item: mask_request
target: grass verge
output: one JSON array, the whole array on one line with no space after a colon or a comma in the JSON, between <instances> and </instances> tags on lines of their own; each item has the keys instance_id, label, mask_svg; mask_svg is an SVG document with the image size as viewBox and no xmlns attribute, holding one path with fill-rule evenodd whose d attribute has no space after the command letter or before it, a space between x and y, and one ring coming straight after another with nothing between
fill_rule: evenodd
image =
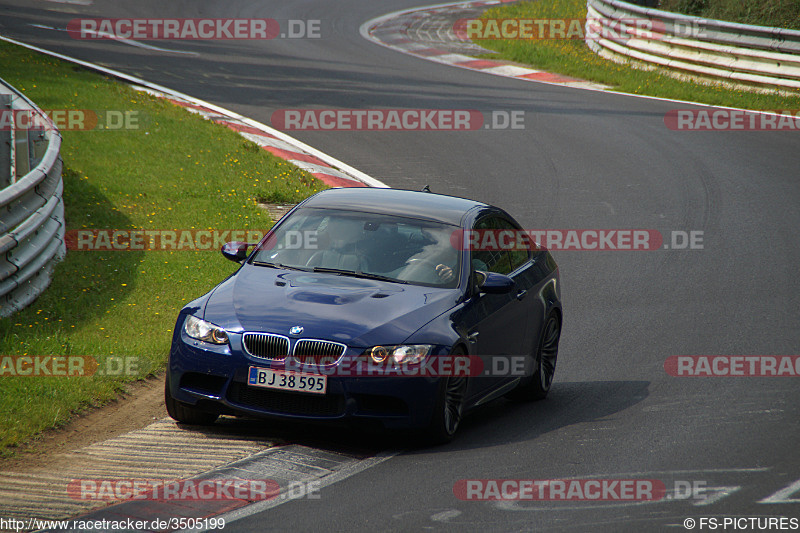
<instances>
[{"instance_id":1,"label":"grass verge","mask_svg":"<svg viewBox=\"0 0 800 533\"><path fill-rule=\"evenodd\" d=\"M800 2L796 0L662 0L659 9L707 18L723 20L746 24L796 29L800 29Z\"/></svg>"},{"instance_id":2,"label":"grass verge","mask_svg":"<svg viewBox=\"0 0 800 533\"><path fill-rule=\"evenodd\" d=\"M800 109L800 93L789 95L767 94L728 88L720 84L705 84L677 79L663 73L633 68L604 59L590 51L582 39L502 40L475 39L475 43L497 52L496 57L534 66L547 71L601 83L621 92L758 110ZM585 0L550 0L546 2L524 2L490 9L483 14L484 19L520 18L525 19L582 19L587 16Z\"/></svg>"},{"instance_id":3,"label":"grass verge","mask_svg":"<svg viewBox=\"0 0 800 533\"><path fill-rule=\"evenodd\" d=\"M63 130L64 194L67 229L205 229L266 231L273 223L256 201L265 199L293 204L327 186L313 176L272 155L223 126L217 125L170 103L135 91L125 85L67 63L0 42L0 69L2 77L46 110L73 109L92 110L102 117L121 112L136 118L137 128L120 129ZM236 268L221 256L217 248L200 251L69 251L65 260L56 267L51 287L29 308L0 321L0 457L12 455L15 448L45 429L61 426L77 412L115 398L127 383L163 370L177 313L184 304L207 291ZM100 363L105 375L66 377L15 377L10 356L90 356Z\"/></svg>"}]
</instances>

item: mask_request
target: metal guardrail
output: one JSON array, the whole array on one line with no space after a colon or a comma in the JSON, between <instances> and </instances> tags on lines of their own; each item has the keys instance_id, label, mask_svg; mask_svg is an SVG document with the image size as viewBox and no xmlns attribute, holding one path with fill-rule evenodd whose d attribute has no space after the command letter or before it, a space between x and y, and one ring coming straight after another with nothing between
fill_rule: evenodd
<instances>
[{"instance_id":1,"label":"metal guardrail","mask_svg":"<svg viewBox=\"0 0 800 533\"><path fill-rule=\"evenodd\" d=\"M596 53L618 62L632 60L696 76L724 80L738 84L785 89L800 89L800 31L742 24L701 18L648 8L617 0L587 0L586 44ZM645 19L651 22L644 29L639 23Z\"/></svg>"},{"instance_id":2,"label":"metal guardrail","mask_svg":"<svg viewBox=\"0 0 800 533\"><path fill-rule=\"evenodd\" d=\"M53 266L65 256L62 163L60 155L61 135L44 113L36 105L0 78L0 317L6 317L27 306L37 298L49 284ZM18 118L31 117L48 127L19 127ZM24 120L26 125L30 126L30 120Z\"/></svg>"}]
</instances>

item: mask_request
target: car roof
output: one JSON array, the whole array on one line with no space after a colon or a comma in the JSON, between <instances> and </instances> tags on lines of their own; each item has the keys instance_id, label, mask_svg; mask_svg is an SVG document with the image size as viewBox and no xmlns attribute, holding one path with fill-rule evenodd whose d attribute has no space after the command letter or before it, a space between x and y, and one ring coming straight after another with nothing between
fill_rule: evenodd
<instances>
[{"instance_id":1,"label":"car roof","mask_svg":"<svg viewBox=\"0 0 800 533\"><path fill-rule=\"evenodd\" d=\"M370 188L355 187L331 189L322 191L303 202L302 207L343 209L408 217L436 221L459 226L465 214L474 208L490 208L490 205L472 200L428 192L385 188Z\"/></svg>"}]
</instances>

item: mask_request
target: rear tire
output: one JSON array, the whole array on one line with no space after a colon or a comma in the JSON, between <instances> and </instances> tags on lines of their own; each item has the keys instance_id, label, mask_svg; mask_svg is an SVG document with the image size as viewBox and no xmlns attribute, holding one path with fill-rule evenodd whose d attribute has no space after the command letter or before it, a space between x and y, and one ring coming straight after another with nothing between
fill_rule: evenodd
<instances>
[{"instance_id":1,"label":"rear tire","mask_svg":"<svg viewBox=\"0 0 800 533\"><path fill-rule=\"evenodd\" d=\"M165 381L165 393L164 393L166 409L170 417L180 423L191 425L210 425L214 423L218 417L218 414L200 410L179 401L173 398L170 391L170 380L168 375Z\"/></svg>"},{"instance_id":2,"label":"rear tire","mask_svg":"<svg viewBox=\"0 0 800 533\"><path fill-rule=\"evenodd\" d=\"M561 329L560 319L554 311L549 315L541 334L534 362L536 370L532 376L524 380L512 391L506 395L510 399L522 401L534 401L546 398L552 384L556 366Z\"/></svg>"}]
</instances>

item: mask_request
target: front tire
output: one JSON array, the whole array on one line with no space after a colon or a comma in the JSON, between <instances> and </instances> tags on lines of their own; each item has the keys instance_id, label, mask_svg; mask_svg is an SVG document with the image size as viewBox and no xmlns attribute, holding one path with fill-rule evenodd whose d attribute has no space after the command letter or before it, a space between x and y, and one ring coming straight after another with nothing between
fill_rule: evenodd
<instances>
[{"instance_id":1,"label":"front tire","mask_svg":"<svg viewBox=\"0 0 800 533\"><path fill-rule=\"evenodd\" d=\"M441 381L436 403L431 423L424 435L430 444L444 444L453 440L462 419L464 401L467 385L467 378L463 376L449 376ZM465 355L460 351L451 355L455 356Z\"/></svg>"},{"instance_id":2,"label":"front tire","mask_svg":"<svg viewBox=\"0 0 800 533\"><path fill-rule=\"evenodd\" d=\"M507 394L507 398L523 401L532 401L545 399L552 385L558 354L558 348L561 330L561 324L558 315L554 312L549 315L542 332L535 357L536 370L531 377L521 382L514 390Z\"/></svg>"},{"instance_id":3,"label":"front tire","mask_svg":"<svg viewBox=\"0 0 800 533\"><path fill-rule=\"evenodd\" d=\"M169 374L165 380L165 393L164 391L165 405L169 416L178 422L189 425L210 425L214 423L218 417L218 414L200 410L179 401L173 398L170 391L170 381Z\"/></svg>"}]
</instances>

